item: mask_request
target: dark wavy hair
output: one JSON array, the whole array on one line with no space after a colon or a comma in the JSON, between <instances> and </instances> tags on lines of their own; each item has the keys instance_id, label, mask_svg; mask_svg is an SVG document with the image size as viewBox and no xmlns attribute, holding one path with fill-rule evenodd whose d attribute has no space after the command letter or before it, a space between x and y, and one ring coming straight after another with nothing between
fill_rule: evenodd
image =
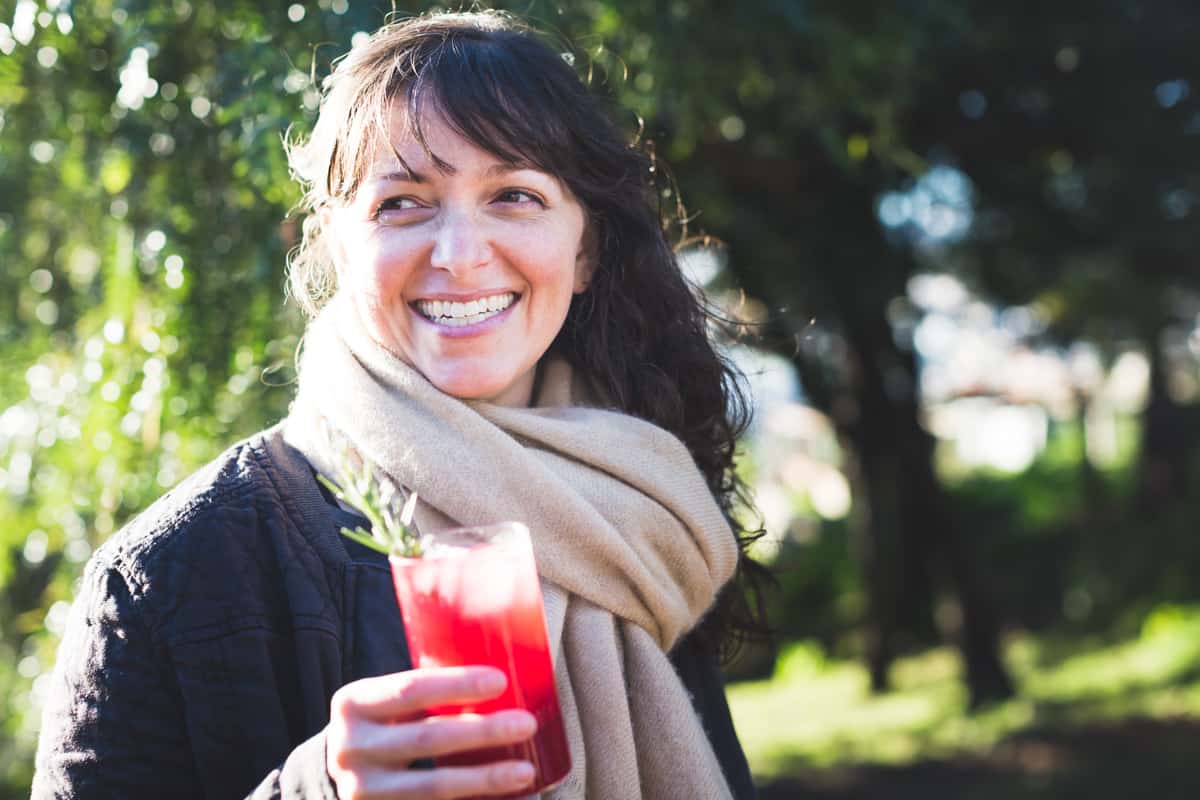
<instances>
[{"instance_id":1,"label":"dark wavy hair","mask_svg":"<svg viewBox=\"0 0 1200 800\"><path fill-rule=\"evenodd\" d=\"M603 101L589 90L570 65L572 58L547 44L537 32L501 11L422 15L387 24L345 55L325 82L318 121L308 140L287 142L293 175L305 186L303 240L289 258L290 293L311 315L337 290L317 211L328 204L351 200L364 176L376 138L388 131L386 119L393 102L407 103L410 130L440 168L419 127L421 104L428 100L448 125L468 141L506 163L536 168L562 180L586 211L595 267L587 290L573 297L566 321L551 347L588 378L613 407L668 429L684 442L735 530L742 551L737 574L701 627L711 645L735 645L745 633L764 631L756 568L744 549L758 534L740 525L735 508L749 505L733 466L736 441L748 423L749 411L737 371L715 350L710 335L710 314L681 272L668 237L658 170L650 154L623 136L608 115Z\"/></svg>"}]
</instances>

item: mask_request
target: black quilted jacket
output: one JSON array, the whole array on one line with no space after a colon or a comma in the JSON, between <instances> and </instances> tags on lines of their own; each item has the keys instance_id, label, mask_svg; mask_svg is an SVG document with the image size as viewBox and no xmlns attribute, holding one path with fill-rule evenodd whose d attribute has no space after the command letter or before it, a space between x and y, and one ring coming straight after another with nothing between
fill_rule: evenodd
<instances>
[{"instance_id":1,"label":"black quilted jacket","mask_svg":"<svg viewBox=\"0 0 1200 800\"><path fill-rule=\"evenodd\" d=\"M237 445L161 499L99 549L87 567L60 649L39 741L33 797L258 798L335 798L324 764L324 733L332 693L346 682L410 668L401 621L385 557L346 540L336 532L347 516L324 497L305 460L273 429ZM696 641L684 640L671 657L693 698L737 798L754 797L749 772L731 723L719 671L712 655Z\"/></svg>"}]
</instances>

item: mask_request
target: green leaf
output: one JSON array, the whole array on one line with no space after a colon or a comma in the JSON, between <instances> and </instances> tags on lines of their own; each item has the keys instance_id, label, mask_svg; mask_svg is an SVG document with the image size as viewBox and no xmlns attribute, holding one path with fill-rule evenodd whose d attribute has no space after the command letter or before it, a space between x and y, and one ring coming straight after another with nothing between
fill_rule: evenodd
<instances>
[{"instance_id":1,"label":"green leaf","mask_svg":"<svg viewBox=\"0 0 1200 800\"><path fill-rule=\"evenodd\" d=\"M361 544L385 555L391 553L390 548L360 528L353 530L343 526L340 530L341 534Z\"/></svg>"}]
</instances>

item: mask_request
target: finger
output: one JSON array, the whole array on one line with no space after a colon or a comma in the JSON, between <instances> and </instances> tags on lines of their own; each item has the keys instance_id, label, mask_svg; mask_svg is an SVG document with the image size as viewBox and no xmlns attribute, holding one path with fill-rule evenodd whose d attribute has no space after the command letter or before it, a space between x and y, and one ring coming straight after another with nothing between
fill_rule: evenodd
<instances>
[{"instance_id":1,"label":"finger","mask_svg":"<svg viewBox=\"0 0 1200 800\"><path fill-rule=\"evenodd\" d=\"M455 798L502 795L518 791L531 784L535 773L532 764L526 761L503 761L476 767L447 767L424 770L416 769L390 773L386 781L391 784L387 796L398 798L430 798L434 800L448 800Z\"/></svg>"},{"instance_id":2,"label":"finger","mask_svg":"<svg viewBox=\"0 0 1200 800\"><path fill-rule=\"evenodd\" d=\"M371 729L363 731L360 740L363 744L351 746L349 755L352 759L377 765L405 766L419 759L489 747L508 745L528 740L537 730L536 718L526 710L512 709L485 715L471 714L436 716L411 722L389 725L372 725Z\"/></svg>"},{"instance_id":3,"label":"finger","mask_svg":"<svg viewBox=\"0 0 1200 800\"><path fill-rule=\"evenodd\" d=\"M466 703L482 701L500 695L507 683L506 676L500 670L484 666L425 668L364 679L345 685L335 693L331 705L334 716L362 717L379 721L415 718L427 707L450 703Z\"/></svg>"}]
</instances>

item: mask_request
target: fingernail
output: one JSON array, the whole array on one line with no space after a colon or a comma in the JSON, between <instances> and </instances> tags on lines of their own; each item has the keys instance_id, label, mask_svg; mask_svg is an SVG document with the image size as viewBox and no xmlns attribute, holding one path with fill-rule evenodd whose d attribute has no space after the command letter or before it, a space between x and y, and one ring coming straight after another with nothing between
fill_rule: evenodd
<instances>
[{"instance_id":1,"label":"fingernail","mask_svg":"<svg viewBox=\"0 0 1200 800\"><path fill-rule=\"evenodd\" d=\"M521 762L505 767L504 776L507 781L514 785L520 786L528 783L534 778L534 767L528 762Z\"/></svg>"},{"instance_id":2,"label":"fingernail","mask_svg":"<svg viewBox=\"0 0 1200 800\"><path fill-rule=\"evenodd\" d=\"M513 714L511 719L506 720L504 726L508 734L514 736L530 736L536 731L536 720L531 714L523 713Z\"/></svg>"}]
</instances>

